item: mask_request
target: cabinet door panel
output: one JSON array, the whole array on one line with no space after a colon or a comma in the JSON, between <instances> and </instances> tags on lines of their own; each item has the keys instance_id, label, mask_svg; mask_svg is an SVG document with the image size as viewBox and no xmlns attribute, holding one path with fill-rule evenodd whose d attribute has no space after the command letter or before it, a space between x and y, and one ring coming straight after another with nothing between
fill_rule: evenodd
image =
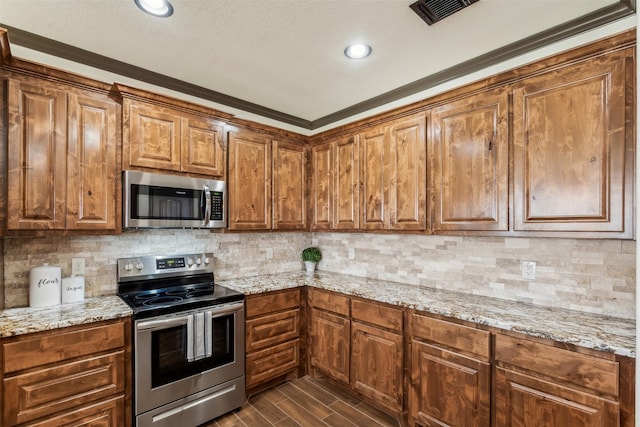
<instances>
[{"instance_id":1,"label":"cabinet door panel","mask_svg":"<svg viewBox=\"0 0 640 427\"><path fill-rule=\"evenodd\" d=\"M266 230L271 229L271 143L266 136L241 131L229 133L229 228L233 230Z\"/></svg>"},{"instance_id":2,"label":"cabinet door panel","mask_svg":"<svg viewBox=\"0 0 640 427\"><path fill-rule=\"evenodd\" d=\"M134 103L125 99L124 108L130 106L128 119L129 123L129 165L134 166L180 171L180 117L170 110L163 108ZM129 166L125 163L125 168Z\"/></svg>"},{"instance_id":3,"label":"cabinet door panel","mask_svg":"<svg viewBox=\"0 0 640 427\"><path fill-rule=\"evenodd\" d=\"M508 146L508 96L506 92L501 93L484 93L439 107L433 111L433 148L434 230L508 230Z\"/></svg>"},{"instance_id":4,"label":"cabinet door panel","mask_svg":"<svg viewBox=\"0 0 640 427\"><path fill-rule=\"evenodd\" d=\"M403 339L402 335L385 331L379 328L369 326L353 321L352 328L351 384L359 392L371 398L380 404L394 412L402 411L403 397Z\"/></svg>"},{"instance_id":5,"label":"cabinet door panel","mask_svg":"<svg viewBox=\"0 0 640 427\"><path fill-rule=\"evenodd\" d=\"M388 182L389 190L389 200L390 228L401 230L426 230L426 150L425 117L421 115L420 117L412 118L396 124L392 128L389 149L387 156L389 164L389 178Z\"/></svg>"},{"instance_id":6,"label":"cabinet door panel","mask_svg":"<svg viewBox=\"0 0 640 427\"><path fill-rule=\"evenodd\" d=\"M618 52L526 80L514 90L514 177L515 229L531 231L614 231L631 233L628 218L630 207L625 205L625 177L629 175L625 167L625 142L628 137L625 120L628 115L630 91L625 88L626 60L624 52Z\"/></svg>"},{"instance_id":7,"label":"cabinet door panel","mask_svg":"<svg viewBox=\"0 0 640 427\"><path fill-rule=\"evenodd\" d=\"M411 381L409 407L410 416L416 421L427 426L475 427L485 427L490 425L490 364L456 354L452 352L419 342L412 340Z\"/></svg>"},{"instance_id":8,"label":"cabinet door panel","mask_svg":"<svg viewBox=\"0 0 640 427\"><path fill-rule=\"evenodd\" d=\"M312 214L313 216L311 226L312 230L327 230L332 228L333 218L333 174L332 161L333 153L332 144L325 144L320 146L316 146L312 148L312 171L313 175L312 186Z\"/></svg>"},{"instance_id":9,"label":"cabinet door panel","mask_svg":"<svg viewBox=\"0 0 640 427\"><path fill-rule=\"evenodd\" d=\"M116 196L115 165L118 129L116 105L109 98L94 96L80 96L70 93L68 97L69 119L69 138L67 152L67 229L102 229L113 230L116 226L115 198Z\"/></svg>"},{"instance_id":10,"label":"cabinet door panel","mask_svg":"<svg viewBox=\"0 0 640 427\"><path fill-rule=\"evenodd\" d=\"M125 421L124 397L119 397L91 405L75 409L57 416L47 418L38 422L30 423L28 427L117 427L130 424Z\"/></svg>"},{"instance_id":11,"label":"cabinet door panel","mask_svg":"<svg viewBox=\"0 0 640 427\"><path fill-rule=\"evenodd\" d=\"M619 403L596 396L584 393L564 387L542 380L498 367L496 371L495 397L496 427L508 426L513 427L543 426L548 427L614 427L620 426Z\"/></svg>"},{"instance_id":12,"label":"cabinet door panel","mask_svg":"<svg viewBox=\"0 0 640 427\"><path fill-rule=\"evenodd\" d=\"M361 135L360 142L360 151L362 190L361 228L366 230L381 229L387 228L389 223L388 212L388 163L385 159L389 151L385 148L389 143L389 127L381 127Z\"/></svg>"},{"instance_id":13,"label":"cabinet door panel","mask_svg":"<svg viewBox=\"0 0 640 427\"><path fill-rule=\"evenodd\" d=\"M6 425L15 425L34 420L60 411L73 409L83 402L91 401L117 393L124 393L124 352L110 354L82 360L4 379L5 406L4 417Z\"/></svg>"},{"instance_id":14,"label":"cabinet door panel","mask_svg":"<svg viewBox=\"0 0 640 427\"><path fill-rule=\"evenodd\" d=\"M344 383L349 383L349 368L350 346L350 319L313 309L311 309L311 341L310 345L311 363L312 367L331 377Z\"/></svg>"},{"instance_id":15,"label":"cabinet door panel","mask_svg":"<svg viewBox=\"0 0 640 427\"><path fill-rule=\"evenodd\" d=\"M302 230L306 228L306 162L306 151L305 146L274 141L273 146L274 155L273 172L274 221L274 229Z\"/></svg>"},{"instance_id":16,"label":"cabinet door panel","mask_svg":"<svg viewBox=\"0 0 640 427\"><path fill-rule=\"evenodd\" d=\"M225 153L223 141L223 127L220 123L210 120L194 117L183 117L181 121L181 170L185 172L197 173L207 175L213 177L224 178L225 166Z\"/></svg>"},{"instance_id":17,"label":"cabinet door panel","mask_svg":"<svg viewBox=\"0 0 640 427\"><path fill-rule=\"evenodd\" d=\"M65 229L66 171L67 113L65 92L43 85L29 84L11 80L8 83L8 157L7 161L8 173L7 228L11 230L24 229Z\"/></svg>"},{"instance_id":18,"label":"cabinet door panel","mask_svg":"<svg viewBox=\"0 0 640 427\"><path fill-rule=\"evenodd\" d=\"M335 169L334 173L335 177L335 211L334 209L335 216L333 225L334 229L349 230L358 229L359 225L360 208L359 163L359 150L358 137L354 136L338 140L335 145Z\"/></svg>"}]
</instances>

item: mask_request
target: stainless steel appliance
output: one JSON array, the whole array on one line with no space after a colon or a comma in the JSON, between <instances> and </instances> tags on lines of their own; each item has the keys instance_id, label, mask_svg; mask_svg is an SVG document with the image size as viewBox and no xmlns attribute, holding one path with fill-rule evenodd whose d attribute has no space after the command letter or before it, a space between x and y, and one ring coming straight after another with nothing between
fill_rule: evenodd
<instances>
[{"instance_id":1,"label":"stainless steel appliance","mask_svg":"<svg viewBox=\"0 0 640 427\"><path fill-rule=\"evenodd\" d=\"M194 427L241 406L245 400L244 311L244 294L214 284L212 253L163 256L148 256L117 259L118 295L133 309L134 375L134 425L141 427Z\"/></svg>"},{"instance_id":2,"label":"stainless steel appliance","mask_svg":"<svg viewBox=\"0 0 640 427\"><path fill-rule=\"evenodd\" d=\"M123 227L128 228L224 228L227 224L225 212L226 200L226 185L224 181L168 175L134 171L123 171Z\"/></svg>"}]
</instances>

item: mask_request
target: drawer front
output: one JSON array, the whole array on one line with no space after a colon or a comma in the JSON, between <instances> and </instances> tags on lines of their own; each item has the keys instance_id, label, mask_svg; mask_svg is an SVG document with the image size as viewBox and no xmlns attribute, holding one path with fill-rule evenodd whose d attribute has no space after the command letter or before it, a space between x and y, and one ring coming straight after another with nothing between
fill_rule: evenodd
<instances>
[{"instance_id":1,"label":"drawer front","mask_svg":"<svg viewBox=\"0 0 640 427\"><path fill-rule=\"evenodd\" d=\"M299 356L300 352L299 343L298 339L246 355L246 387L249 388L253 386L276 378L294 369L299 366Z\"/></svg>"},{"instance_id":2,"label":"drawer front","mask_svg":"<svg viewBox=\"0 0 640 427\"><path fill-rule=\"evenodd\" d=\"M246 314L247 318L250 318L276 312L300 307L300 289L296 288L282 292L272 292L267 294L247 297L246 302Z\"/></svg>"},{"instance_id":3,"label":"drawer front","mask_svg":"<svg viewBox=\"0 0 640 427\"><path fill-rule=\"evenodd\" d=\"M70 359L89 355L101 352L123 348L125 344L124 322L119 322L93 327L84 327L80 329L63 332L58 331L50 334L24 339L20 336L17 340L8 339L3 343L4 361L4 373L6 374L26 369L63 361Z\"/></svg>"},{"instance_id":4,"label":"drawer front","mask_svg":"<svg viewBox=\"0 0 640 427\"><path fill-rule=\"evenodd\" d=\"M527 371L539 373L545 376L564 381L596 391L615 396L619 396L619 366L616 362L574 352L523 339L502 335L495 335L495 357L497 361L520 367Z\"/></svg>"},{"instance_id":5,"label":"drawer front","mask_svg":"<svg viewBox=\"0 0 640 427\"><path fill-rule=\"evenodd\" d=\"M284 342L298 337L300 328L300 310L296 309L280 313L272 314L252 319L246 321L246 335L247 333L246 348L247 352L253 351Z\"/></svg>"},{"instance_id":6,"label":"drawer front","mask_svg":"<svg viewBox=\"0 0 640 427\"><path fill-rule=\"evenodd\" d=\"M4 379L5 410L4 415L5 425L14 425L27 422L62 411L67 411L93 401L124 392L125 376L124 351L86 359Z\"/></svg>"},{"instance_id":7,"label":"drawer front","mask_svg":"<svg viewBox=\"0 0 640 427\"><path fill-rule=\"evenodd\" d=\"M490 332L461 325L416 314L411 315L412 329L412 338L418 340L424 340L449 347L460 351L467 352L486 360L490 357Z\"/></svg>"},{"instance_id":8,"label":"drawer front","mask_svg":"<svg viewBox=\"0 0 640 427\"><path fill-rule=\"evenodd\" d=\"M350 298L343 295L331 292L315 289L309 289L311 306L346 316L350 316L350 311L349 306Z\"/></svg>"},{"instance_id":9,"label":"drawer front","mask_svg":"<svg viewBox=\"0 0 640 427\"><path fill-rule=\"evenodd\" d=\"M44 420L29 424L29 427L58 427L63 426L86 427L118 427L128 425L125 419L124 397L120 397L114 398L68 412L62 414L54 417L48 417Z\"/></svg>"},{"instance_id":10,"label":"drawer front","mask_svg":"<svg viewBox=\"0 0 640 427\"><path fill-rule=\"evenodd\" d=\"M352 319L361 321L402 333L403 328L403 314L402 310L373 302L358 300L352 300L352 311L351 313Z\"/></svg>"}]
</instances>

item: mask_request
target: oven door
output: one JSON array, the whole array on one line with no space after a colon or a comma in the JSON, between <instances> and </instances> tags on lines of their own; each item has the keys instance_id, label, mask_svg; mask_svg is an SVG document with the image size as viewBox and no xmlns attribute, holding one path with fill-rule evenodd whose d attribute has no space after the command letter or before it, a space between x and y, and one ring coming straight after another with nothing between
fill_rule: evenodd
<instances>
[{"instance_id":1,"label":"oven door","mask_svg":"<svg viewBox=\"0 0 640 427\"><path fill-rule=\"evenodd\" d=\"M135 413L139 414L202 391L227 381L244 375L244 303L233 303L135 321Z\"/></svg>"}]
</instances>

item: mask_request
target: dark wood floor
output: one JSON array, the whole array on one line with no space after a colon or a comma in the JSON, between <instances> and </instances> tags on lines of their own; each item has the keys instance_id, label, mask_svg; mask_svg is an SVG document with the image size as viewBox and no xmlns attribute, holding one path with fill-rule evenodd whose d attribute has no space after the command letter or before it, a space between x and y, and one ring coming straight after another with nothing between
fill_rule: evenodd
<instances>
[{"instance_id":1,"label":"dark wood floor","mask_svg":"<svg viewBox=\"0 0 640 427\"><path fill-rule=\"evenodd\" d=\"M327 426L344 427L348 426L369 427L399 427L398 421L366 403L359 400L348 394L336 389L324 380L303 377L269 389L249 398L248 402L240 409L225 415L209 423L204 427L237 427L244 426L251 427L274 426L282 427L295 426L309 427L320 426Z\"/></svg>"}]
</instances>

